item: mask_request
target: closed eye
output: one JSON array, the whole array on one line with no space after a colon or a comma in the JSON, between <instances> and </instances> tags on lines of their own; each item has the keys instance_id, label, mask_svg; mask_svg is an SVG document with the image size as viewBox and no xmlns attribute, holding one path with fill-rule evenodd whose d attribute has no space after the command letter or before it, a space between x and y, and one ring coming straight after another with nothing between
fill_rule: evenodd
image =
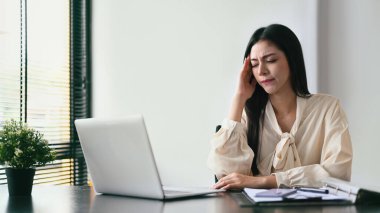
<instances>
[{"instance_id":1,"label":"closed eye","mask_svg":"<svg viewBox=\"0 0 380 213\"><path fill-rule=\"evenodd\" d=\"M277 59L275 58L267 58L266 62L273 63L277 61Z\"/></svg>"}]
</instances>

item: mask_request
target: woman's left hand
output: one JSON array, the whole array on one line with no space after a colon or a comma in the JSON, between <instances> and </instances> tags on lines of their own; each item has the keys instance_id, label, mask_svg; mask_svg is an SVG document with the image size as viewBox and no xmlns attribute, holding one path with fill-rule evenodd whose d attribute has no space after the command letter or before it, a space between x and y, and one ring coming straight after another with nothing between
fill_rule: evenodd
<instances>
[{"instance_id":1,"label":"woman's left hand","mask_svg":"<svg viewBox=\"0 0 380 213\"><path fill-rule=\"evenodd\" d=\"M218 181L213 187L216 189L242 189L248 186L249 179L252 178L253 178L253 176L241 175L243 174L236 173L232 173L226 176L225 176Z\"/></svg>"},{"instance_id":2,"label":"woman's left hand","mask_svg":"<svg viewBox=\"0 0 380 213\"><path fill-rule=\"evenodd\" d=\"M218 189L226 189L224 190L233 189L243 189L247 187L254 188L276 188L277 184L275 176L263 176L257 177L253 176L249 176L237 173L232 173L226 176L225 176L218 181L213 187L213 188Z\"/></svg>"}]
</instances>

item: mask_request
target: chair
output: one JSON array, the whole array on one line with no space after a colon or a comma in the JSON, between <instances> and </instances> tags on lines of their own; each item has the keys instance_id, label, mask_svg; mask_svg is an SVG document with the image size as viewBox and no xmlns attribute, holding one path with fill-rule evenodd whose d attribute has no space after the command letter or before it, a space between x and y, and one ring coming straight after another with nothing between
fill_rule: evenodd
<instances>
[{"instance_id":1,"label":"chair","mask_svg":"<svg viewBox=\"0 0 380 213\"><path fill-rule=\"evenodd\" d=\"M216 131L214 132L218 132L221 127L221 125L217 125L216 127ZM215 183L219 182L218 181L217 177L215 176L217 175L214 175Z\"/></svg>"}]
</instances>

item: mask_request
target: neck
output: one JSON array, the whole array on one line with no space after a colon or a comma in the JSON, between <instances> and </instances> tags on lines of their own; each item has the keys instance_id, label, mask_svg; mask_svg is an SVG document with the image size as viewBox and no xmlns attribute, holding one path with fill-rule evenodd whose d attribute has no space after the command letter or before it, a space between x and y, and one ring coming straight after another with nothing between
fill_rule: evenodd
<instances>
[{"instance_id":1,"label":"neck","mask_svg":"<svg viewBox=\"0 0 380 213\"><path fill-rule=\"evenodd\" d=\"M269 95L269 98L271 102L273 108L277 116L278 115L286 115L295 111L297 106L297 97L293 91L292 90L290 91L285 91L279 94L275 94Z\"/></svg>"}]
</instances>

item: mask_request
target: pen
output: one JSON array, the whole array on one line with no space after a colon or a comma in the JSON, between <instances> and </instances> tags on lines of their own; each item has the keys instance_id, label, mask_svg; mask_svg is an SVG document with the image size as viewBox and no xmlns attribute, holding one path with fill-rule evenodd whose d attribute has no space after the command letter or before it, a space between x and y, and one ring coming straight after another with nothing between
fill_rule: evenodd
<instances>
[{"instance_id":1,"label":"pen","mask_svg":"<svg viewBox=\"0 0 380 213\"><path fill-rule=\"evenodd\" d=\"M296 190L307 192L315 193L328 194L329 192L329 190L328 189L320 188L308 188L300 187L295 189L298 189Z\"/></svg>"}]
</instances>

